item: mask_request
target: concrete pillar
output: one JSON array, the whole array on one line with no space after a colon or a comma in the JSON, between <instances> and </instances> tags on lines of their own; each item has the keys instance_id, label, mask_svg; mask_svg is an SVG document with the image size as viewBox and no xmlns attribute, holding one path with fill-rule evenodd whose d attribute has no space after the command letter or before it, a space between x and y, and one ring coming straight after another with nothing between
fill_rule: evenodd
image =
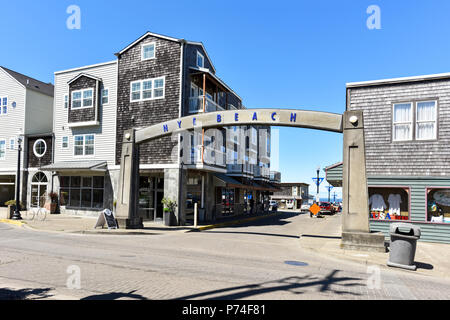
<instances>
[{"instance_id":1,"label":"concrete pillar","mask_svg":"<svg viewBox=\"0 0 450 320\"><path fill-rule=\"evenodd\" d=\"M175 214L176 221L172 221L170 225L178 225L182 226L186 224L186 216L185 212L186 200L187 170L178 168L170 169L164 169L164 197L176 202L177 204L177 208Z\"/></svg>"},{"instance_id":2,"label":"concrete pillar","mask_svg":"<svg viewBox=\"0 0 450 320\"><path fill-rule=\"evenodd\" d=\"M139 176L139 149L135 142L135 129L125 131L122 146L121 164L120 171L118 194L117 202L116 217L120 228L133 229L143 228L142 218L138 217L138 198Z\"/></svg>"},{"instance_id":3,"label":"concrete pillar","mask_svg":"<svg viewBox=\"0 0 450 320\"><path fill-rule=\"evenodd\" d=\"M359 110L357 111L345 111L343 119L343 132L344 136L343 149L343 202L342 225L342 238L341 247L347 249L378 251L385 252L384 241L384 235L381 233L370 233L369 223L368 189L367 182L365 156L364 123L363 118L363 112Z\"/></svg>"}]
</instances>

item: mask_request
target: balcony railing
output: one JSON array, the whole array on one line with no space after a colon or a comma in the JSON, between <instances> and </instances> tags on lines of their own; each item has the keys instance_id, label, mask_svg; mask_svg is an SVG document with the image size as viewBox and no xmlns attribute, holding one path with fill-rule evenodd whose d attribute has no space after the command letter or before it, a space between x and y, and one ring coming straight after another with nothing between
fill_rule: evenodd
<instances>
[{"instance_id":1,"label":"balcony railing","mask_svg":"<svg viewBox=\"0 0 450 320\"><path fill-rule=\"evenodd\" d=\"M194 113L203 112L203 104L204 96L199 96L195 97L190 97L189 100L189 113ZM215 102L206 96L205 99L205 112L209 112L222 111L225 109L219 105Z\"/></svg>"},{"instance_id":2,"label":"balcony railing","mask_svg":"<svg viewBox=\"0 0 450 320\"><path fill-rule=\"evenodd\" d=\"M281 181L281 173L277 171L270 171L270 180L271 182L280 183Z\"/></svg>"}]
</instances>

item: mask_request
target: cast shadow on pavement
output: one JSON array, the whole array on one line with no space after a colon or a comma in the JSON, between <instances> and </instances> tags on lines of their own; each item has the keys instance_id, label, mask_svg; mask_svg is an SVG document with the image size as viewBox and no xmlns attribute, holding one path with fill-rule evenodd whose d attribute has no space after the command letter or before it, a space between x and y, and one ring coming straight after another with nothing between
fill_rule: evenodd
<instances>
[{"instance_id":1,"label":"cast shadow on pavement","mask_svg":"<svg viewBox=\"0 0 450 320\"><path fill-rule=\"evenodd\" d=\"M43 299L51 297L53 295L47 294L53 288L37 288L33 289L29 288L22 289L0 288L0 300L32 300Z\"/></svg>"},{"instance_id":2,"label":"cast shadow on pavement","mask_svg":"<svg viewBox=\"0 0 450 320\"><path fill-rule=\"evenodd\" d=\"M433 265L426 263L418 262L414 262L415 266L416 264L417 269L421 269L430 270L434 269Z\"/></svg>"},{"instance_id":3,"label":"cast shadow on pavement","mask_svg":"<svg viewBox=\"0 0 450 320\"><path fill-rule=\"evenodd\" d=\"M219 231L216 230L212 231L201 231L204 233L208 233L212 232L216 234L216 233L231 234L246 234L253 235L270 236L281 237L294 238L298 239L300 238L299 236L282 234L261 233L259 232L248 232L230 231Z\"/></svg>"},{"instance_id":4,"label":"cast shadow on pavement","mask_svg":"<svg viewBox=\"0 0 450 320\"><path fill-rule=\"evenodd\" d=\"M308 275L300 277L290 277L281 279L277 281L273 281L234 287L204 292L181 297L174 299L175 300L201 299L204 300L230 300L245 299L257 295L279 291L292 293L296 295L306 293L304 289L317 287L318 291L324 293L328 292L334 294L360 296L361 294L346 290L346 288L365 285L365 283L355 282L364 280L360 278L344 277L335 277L340 270L333 270L329 275L324 278ZM341 288L334 288L338 286Z\"/></svg>"},{"instance_id":5,"label":"cast shadow on pavement","mask_svg":"<svg viewBox=\"0 0 450 320\"><path fill-rule=\"evenodd\" d=\"M128 293L116 292L107 293L95 295L88 296L81 299L82 300L116 300L122 298L132 299L137 300L148 300L147 298L143 296L138 294L133 294L137 290L133 290Z\"/></svg>"}]
</instances>

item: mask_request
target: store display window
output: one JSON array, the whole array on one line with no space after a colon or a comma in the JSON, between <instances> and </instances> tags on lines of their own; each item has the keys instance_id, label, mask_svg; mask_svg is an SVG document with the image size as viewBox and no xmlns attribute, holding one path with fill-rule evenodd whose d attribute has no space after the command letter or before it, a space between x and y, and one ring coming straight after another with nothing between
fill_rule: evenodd
<instances>
[{"instance_id":1,"label":"store display window","mask_svg":"<svg viewBox=\"0 0 450 320\"><path fill-rule=\"evenodd\" d=\"M450 188L427 188L427 221L434 223L450 223Z\"/></svg>"},{"instance_id":2,"label":"store display window","mask_svg":"<svg viewBox=\"0 0 450 320\"><path fill-rule=\"evenodd\" d=\"M369 187L369 217L374 220L410 220L410 189L406 187Z\"/></svg>"}]
</instances>

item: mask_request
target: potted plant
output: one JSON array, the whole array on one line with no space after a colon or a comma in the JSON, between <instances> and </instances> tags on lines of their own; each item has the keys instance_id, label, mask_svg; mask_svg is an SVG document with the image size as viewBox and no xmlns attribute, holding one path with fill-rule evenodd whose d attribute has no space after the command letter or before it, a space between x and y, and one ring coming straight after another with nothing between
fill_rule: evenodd
<instances>
[{"instance_id":1,"label":"potted plant","mask_svg":"<svg viewBox=\"0 0 450 320\"><path fill-rule=\"evenodd\" d=\"M177 205L176 202L168 198L163 198L161 202L164 206L164 223L167 227L168 226L174 225L175 217L175 210Z\"/></svg>"},{"instance_id":2,"label":"potted plant","mask_svg":"<svg viewBox=\"0 0 450 320\"><path fill-rule=\"evenodd\" d=\"M57 206L58 200L58 194L54 192L50 192L48 196L49 196L50 202L48 210L50 211L50 214L55 214Z\"/></svg>"}]
</instances>

